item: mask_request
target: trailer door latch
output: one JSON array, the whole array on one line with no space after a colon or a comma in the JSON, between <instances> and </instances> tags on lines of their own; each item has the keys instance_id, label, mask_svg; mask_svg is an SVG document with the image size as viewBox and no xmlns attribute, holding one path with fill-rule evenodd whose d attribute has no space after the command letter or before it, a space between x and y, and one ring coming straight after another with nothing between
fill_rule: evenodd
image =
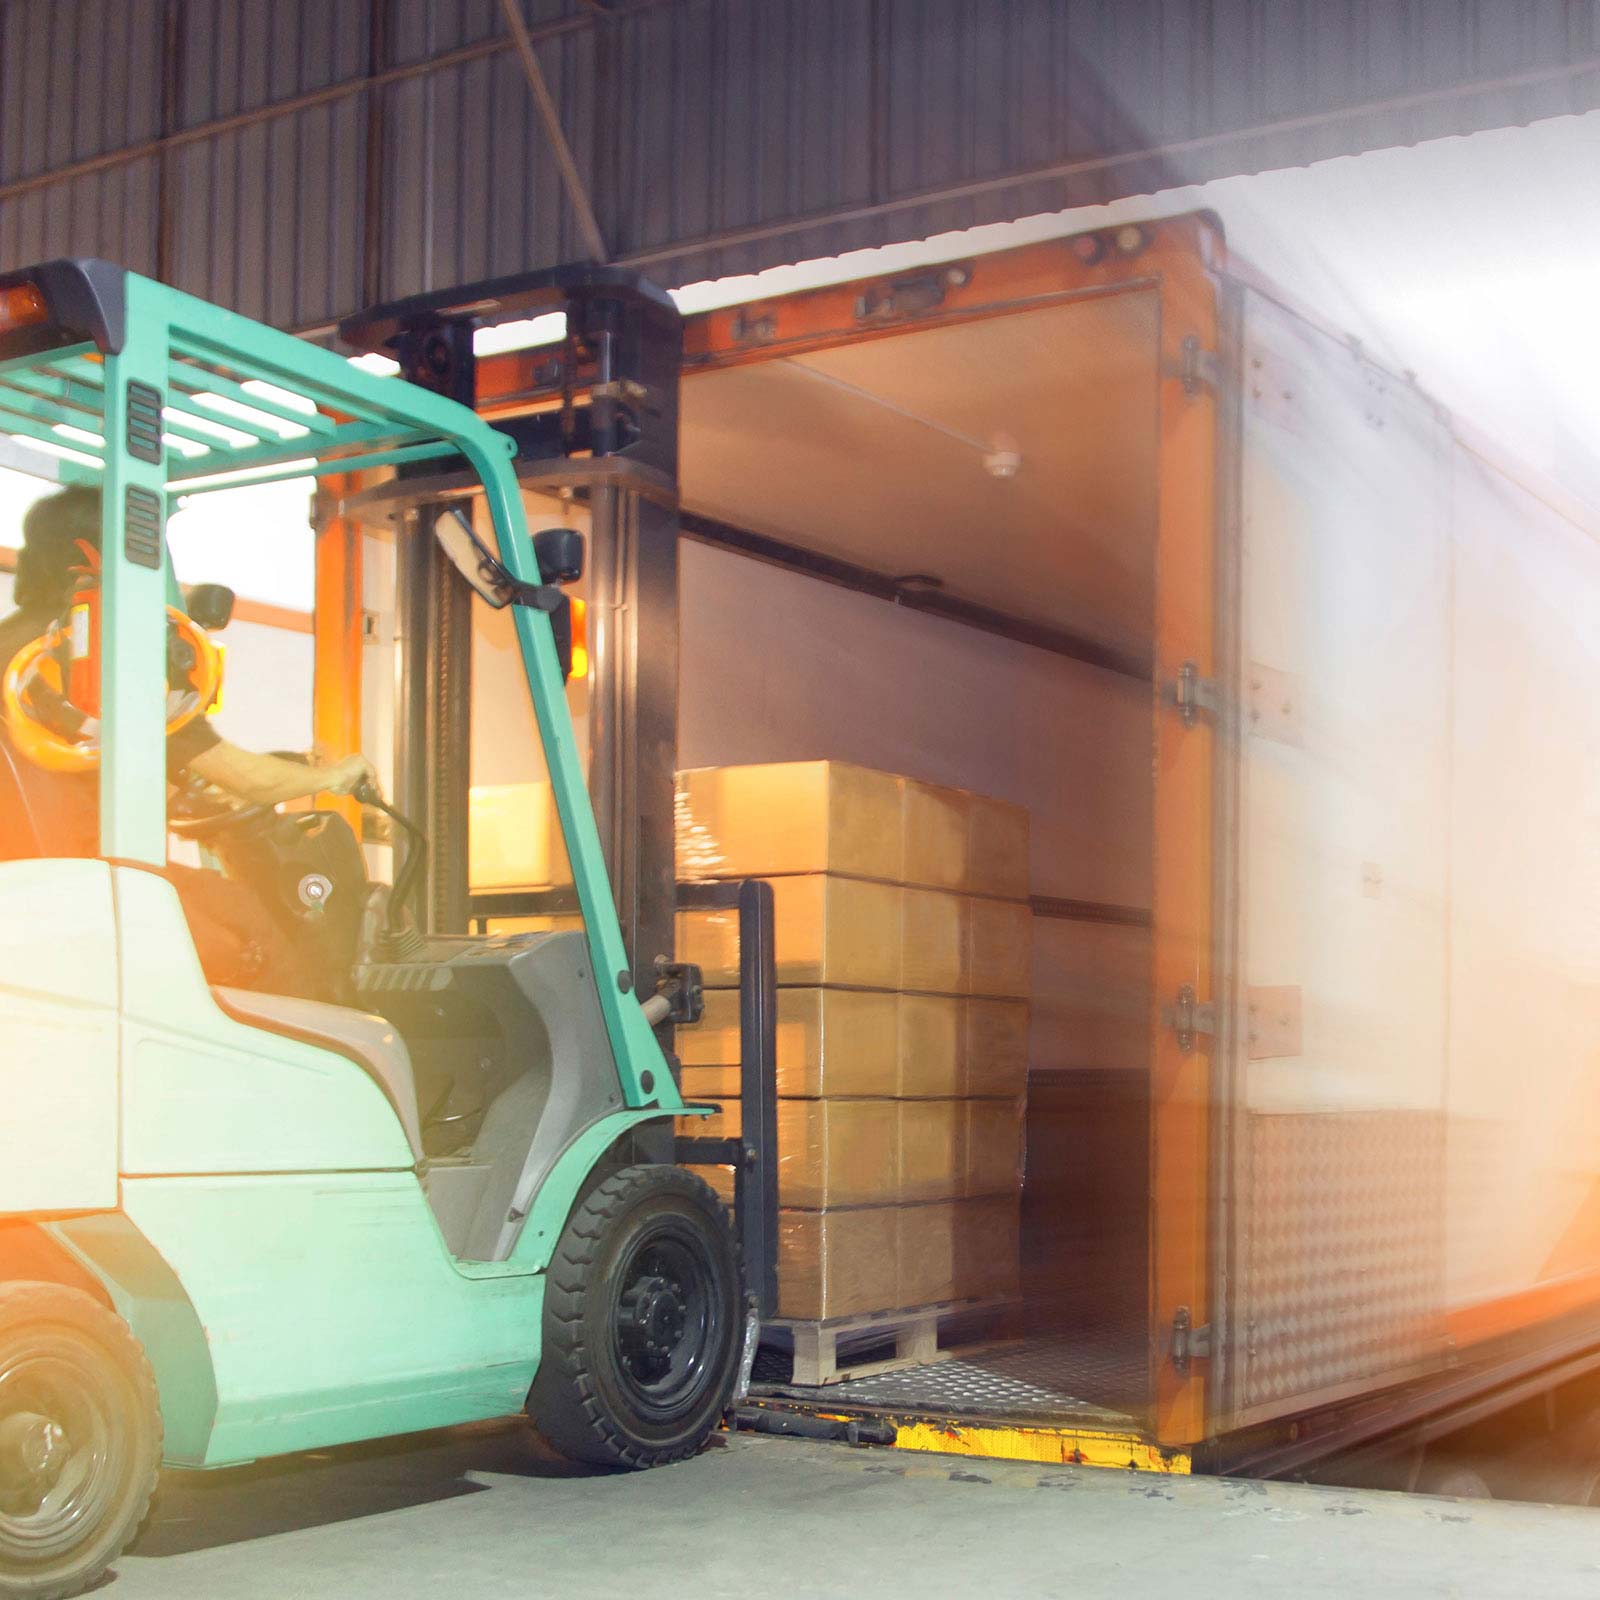
<instances>
[{"instance_id":1,"label":"trailer door latch","mask_svg":"<svg viewBox=\"0 0 1600 1600\"><path fill-rule=\"evenodd\" d=\"M1186 984L1180 988L1173 1004L1164 1010L1162 1021L1176 1033L1180 1050L1185 1054L1192 1053L1200 1035L1215 1036L1217 1029L1216 1006L1210 1002L1200 1002L1192 986Z\"/></svg>"},{"instance_id":2,"label":"trailer door latch","mask_svg":"<svg viewBox=\"0 0 1600 1600\"><path fill-rule=\"evenodd\" d=\"M1192 728L1202 713L1216 720L1221 716L1221 691L1216 681L1202 676L1196 663L1186 660L1181 666L1176 682L1169 686L1168 695L1185 726Z\"/></svg>"},{"instance_id":3,"label":"trailer door latch","mask_svg":"<svg viewBox=\"0 0 1600 1600\"><path fill-rule=\"evenodd\" d=\"M1212 1353L1211 1326L1207 1324L1193 1325L1189 1306L1180 1306L1174 1314L1171 1343L1171 1358L1173 1366L1180 1377L1187 1377L1191 1361L1209 1359Z\"/></svg>"}]
</instances>

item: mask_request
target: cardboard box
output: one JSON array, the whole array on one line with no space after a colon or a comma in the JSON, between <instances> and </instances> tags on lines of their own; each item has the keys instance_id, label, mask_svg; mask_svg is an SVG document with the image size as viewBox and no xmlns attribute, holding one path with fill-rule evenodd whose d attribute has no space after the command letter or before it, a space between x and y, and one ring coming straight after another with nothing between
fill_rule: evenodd
<instances>
[{"instance_id":1,"label":"cardboard box","mask_svg":"<svg viewBox=\"0 0 1600 1600\"><path fill-rule=\"evenodd\" d=\"M820 1208L890 1203L900 1197L901 1179L900 1103L893 1100L782 1100L778 1106L779 1204L786 1207Z\"/></svg>"},{"instance_id":2,"label":"cardboard box","mask_svg":"<svg viewBox=\"0 0 1600 1600\"><path fill-rule=\"evenodd\" d=\"M898 1242L899 1207L877 1207L854 1210L821 1212L788 1210L780 1212L778 1234L779 1315L789 1318L816 1319L854 1315L893 1307L898 1291L896 1261Z\"/></svg>"},{"instance_id":3,"label":"cardboard box","mask_svg":"<svg viewBox=\"0 0 1600 1600\"><path fill-rule=\"evenodd\" d=\"M1021 1102L945 1100L846 1100L780 1100L777 1109L779 1196L781 1206L814 1209L843 1206L903 1204L1014 1190L1021 1180ZM683 1089L685 1100L718 1103L722 1110L708 1117L678 1117L677 1132L687 1136L718 1138L737 1137L742 1124L736 1072L729 1068L684 1068Z\"/></svg>"},{"instance_id":4,"label":"cardboard box","mask_svg":"<svg viewBox=\"0 0 1600 1600\"><path fill-rule=\"evenodd\" d=\"M960 1142L963 1159L962 1195L974 1197L1019 1193L1023 1183L1023 1147L1024 1105L1018 1100L970 1100L959 1102L965 1122Z\"/></svg>"},{"instance_id":5,"label":"cardboard box","mask_svg":"<svg viewBox=\"0 0 1600 1600\"><path fill-rule=\"evenodd\" d=\"M950 996L902 994L896 998L896 1037L897 1069L892 1093L903 1098L952 1098L962 1096L966 1074L967 1026L966 1001Z\"/></svg>"},{"instance_id":6,"label":"cardboard box","mask_svg":"<svg viewBox=\"0 0 1600 1600\"><path fill-rule=\"evenodd\" d=\"M980 795L971 795L968 814L967 868L963 884L968 893L1026 901L1031 884L1029 814L1026 808Z\"/></svg>"},{"instance_id":7,"label":"cardboard box","mask_svg":"<svg viewBox=\"0 0 1600 1600\"><path fill-rule=\"evenodd\" d=\"M725 1068L709 1067L685 1067L682 1072L681 1091L685 1102L718 1103L722 1110L709 1116L685 1116L674 1119L677 1135L688 1137L727 1138L738 1136L741 1125L741 1106L737 1066ZM705 1180L725 1203L731 1206L734 1194L733 1169L729 1166L694 1166L689 1169Z\"/></svg>"},{"instance_id":8,"label":"cardboard box","mask_svg":"<svg viewBox=\"0 0 1600 1600\"><path fill-rule=\"evenodd\" d=\"M491 917L486 919L484 930L487 935L496 936L569 931L582 931L584 926L582 916L576 913L547 915Z\"/></svg>"},{"instance_id":9,"label":"cardboard box","mask_svg":"<svg viewBox=\"0 0 1600 1600\"><path fill-rule=\"evenodd\" d=\"M785 1097L893 1097L897 1091L900 1060L900 996L890 992L803 988L779 990L776 1029L776 1063L778 1094ZM736 1065L740 1060L739 996L736 990L707 990L702 1022L677 1030L677 1049L684 1066ZM733 1093L738 1094L738 1073L733 1073Z\"/></svg>"},{"instance_id":10,"label":"cardboard box","mask_svg":"<svg viewBox=\"0 0 1600 1600\"><path fill-rule=\"evenodd\" d=\"M732 1208L735 1196L734 1169L728 1166L695 1166L688 1169L705 1181L725 1206Z\"/></svg>"},{"instance_id":11,"label":"cardboard box","mask_svg":"<svg viewBox=\"0 0 1600 1600\"><path fill-rule=\"evenodd\" d=\"M899 886L852 878L816 874L772 879L777 980L783 986L836 986L930 994L1027 998L1032 986L1032 915L1026 903L960 895L942 890ZM679 912L677 922L678 957L700 964L708 987L735 987L739 974L738 914L731 910Z\"/></svg>"},{"instance_id":12,"label":"cardboard box","mask_svg":"<svg viewBox=\"0 0 1600 1600\"><path fill-rule=\"evenodd\" d=\"M974 998L967 1001L963 1012L966 1028L963 1056L964 1072L961 1093L969 1097L1020 1098L1026 1090L1029 1056L1030 1008L1027 1001Z\"/></svg>"},{"instance_id":13,"label":"cardboard box","mask_svg":"<svg viewBox=\"0 0 1600 1600\"><path fill-rule=\"evenodd\" d=\"M965 1200L954 1209L954 1252L953 1275L961 1298L990 1299L1016 1295L1019 1289L1020 1265L1020 1196L1013 1194Z\"/></svg>"},{"instance_id":14,"label":"cardboard box","mask_svg":"<svg viewBox=\"0 0 1600 1600\"><path fill-rule=\"evenodd\" d=\"M736 1115L741 1101L741 1068L735 1063L725 1066L684 1064L681 1071L681 1093L686 1102L721 1104ZM737 1133L737 1122L728 1132Z\"/></svg>"},{"instance_id":15,"label":"cardboard box","mask_svg":"<svg viewBox=\"0 0 1600 1600\"><path fill-rule=\"evenodd\" d=\"M988 1300L1016 1294L1018 1283L1019 1200L1015 1195L921 1204L818 1211L782 1210L779 1221L779 1315L809 1321L967 1300Z\"/></svg>"},{"instance_id":16,"label":"cardboard box","mask_svg":"<svg viewBox=\"0 0 1600 1600\"><path fill-rule=\"evenodd\" d=\"M901 989L901 889L890 885L834 876L814 875L774 879L775 948L778 982L787 986L831 985L892 990ZM738 914L732 910L679 912L677 922L678 958L700 964L707 985L726 987L738 984Z\"/></svg>"},{"instance_id":17,"label":"cardboard box","mask_svg":"<svg viewBox=\"0 0 1600 1600\"><path fill-rule=\"evenodd\" d=\"M972 831L973 796L963 790L937 786L908 779L903 782L903 883L962 892L969 888L969 848Z\"/></svg>"},{"instance_id":18,"label":"cardboard box","mask_svg":"<svg viewBox=\"0 0 1600 1600\"><path fill-rule=\"evenodd\" d=\"M965 1297L957 1275L956 1223L958 1208L954 1201L898 1208L896 1246L896 1305L905 1307L936 1304Z\"/></svg>"},{"instance_id":19,"label":"cardboard box","mask_svg":"<svg viewBox=\"0 0 1600 1600\"><path fill-rule=\"evenodd\" d=\"M825 873L1019 900L1029 894L1029 817L1025 808L966 791L835 761L808 761L685 770L677 775L677 869L680 879L763 877Z\"/></svg>"},{"instance_id":20,"label":"cardboard box","mask_svg":"<svg viewBox=\"0 0 1600 1600\"><path fill-rule=\"evenodd\" d=\"M963 992L982 997L1027 998L1032 990L1032 913L1027 904L987 898L970 898L963 901L966 941Z\"/></svg>"},{"instance_id":21,"label":"cardboard box","mask_svg":"<svg viewBox=\"0 0 1600 1600\"><path fill-rule=\"evenodd\" d=\"M951 995L964 993L968 939L967 898L951 893L921 888L905 888L902 892L902 928L901 979L897 986L905 991Z\"/></svg>"},{"instance_id":22,"label":"cardboard box","mask_svg":"<svg viewBox=\"0 0 1600 1600\"><path fill-rule=\"evenodd\" d=\"M956 1100L903 1100L896 1102L898 1114L899 1168L895 1199L906 1203L952 1198L965 1193L966 1170L965 1143L968 1136L965 1101Z\"/></svg>"},{"instance_id":23,"label":"cardboard box","mask_svg":"<svg viewBox=\"0 0 1600 1600\"><path fill-rule=\"evenodd\" d=\"M475 785L469 790L468 877L473 891L529 889L571 885L573 877L548 780L506 785Z\"/></svg>"},{"instance_id":24,"label":"cardboard box","mask_svg":"<svg viewBox=\"0 0 1600 1600\"><path fill-rule=\"evenodd\" d=\"M839 762L814 761L688 770L677 774L677 872L680 879L716 879L828 873L899 882L903 881L902 780L895 776Z\"/></svg>"},{"instance_id":25,"label":"cardboard box","mask_svg":"<svg viewBox=\"0 0 1600 1600\"><path fill-rule=\"evenodd\" d=\"M1014 1195L906 1206L897 1208L897 1243L896 1306L909 1307L964 1300L987 1300L1016 1294L1019 1280L1019 1198Z\"/></svg>"},{"instance_id":26,"label":"cardboard box","mask_svg":"<svg viewBox=\"0 0 1600 1600\"><path fill-rule=\"evenodd\" d=\"M1029 1009L1027 1002L808 987L778 990L776 1039L777 1093L783 1098L902 1098L949 1099L976 1096L1015 1098L1025 1091L1028 1056ZM677 1050L685 1069L685 1094L693 1081L701 1098L739 1095L739 997L736 990L707 990L702 1023L677 1030ZM723 1075L690 1076L697 1069L727 1068Z\"/></svg>"}]
</instances>

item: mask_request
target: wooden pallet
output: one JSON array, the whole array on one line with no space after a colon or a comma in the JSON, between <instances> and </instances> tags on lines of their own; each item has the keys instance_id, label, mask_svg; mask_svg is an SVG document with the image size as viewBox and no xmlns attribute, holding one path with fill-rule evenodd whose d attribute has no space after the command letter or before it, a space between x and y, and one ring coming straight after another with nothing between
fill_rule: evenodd
<instances>
[{"instance_id":1,"label":"wooden pallet","mask_svg":"<svg viewBox=\"0 0 1600 1600\"><path fill-rule=\"evenodd\" d=\"M815 1321L780 1319L763 1325L763 1337L775 1332L786 1343L792 1342L793 1368L791 1383L797 1387L820 1387L944 1360L960 1352L962 1347L940 1348L940 1327L957 1318L1003 1312L1015 1306L1015 1299L1002 1299L958 1301Z\"/></svg>"}]
</instances>

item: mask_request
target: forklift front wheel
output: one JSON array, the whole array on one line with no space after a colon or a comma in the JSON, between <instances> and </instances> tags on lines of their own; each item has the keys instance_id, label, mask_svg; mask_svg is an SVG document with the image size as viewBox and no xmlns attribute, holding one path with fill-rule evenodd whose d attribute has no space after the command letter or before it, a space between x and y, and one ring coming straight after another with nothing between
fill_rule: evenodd
<instances>
[{"instance_id":1,"label":"forklift front wheel","mask_svg":"<svg viewBox=\"0 0 1600 1600\"><path fill-rule=\"evenodd\" d=\"M0 1283L0 1596L31 1600L62 1600L93 1585L133 1538L147 1514L156 1485L162 1446L162 1426L154 1377L143 1351L124 1321L83 1291L48 1282Z\"/></svg>"},{"instance_id":2,"label":"forklift front wheel","mask_svg":"<svg viewBox=\"0 0 1600 1600\"><path fill-rule=\"evenodd\" d=\"M707 1185L691 1173L673 1166L634 1166L610 1175L584 1197L569 1219L549 1269L543 1315L543 1352L527 1409L546 1440L571 1459L601 1466L647 1468L692 1456L702 1446L730 1402L740 1354L743 1293L740 1263L727 1213Z\"/></svg>"}]
</instances>

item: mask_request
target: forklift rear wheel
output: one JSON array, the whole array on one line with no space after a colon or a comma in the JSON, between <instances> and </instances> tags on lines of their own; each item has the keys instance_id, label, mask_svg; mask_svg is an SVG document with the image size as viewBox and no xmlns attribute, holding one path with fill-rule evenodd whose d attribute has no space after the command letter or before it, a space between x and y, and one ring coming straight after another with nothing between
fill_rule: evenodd
<instances>
[{"instance_id":1,"label":"forklift rear wheel","mask_svg":"<svg viewBox=\"0 0 1600 1600\"><path fill-rule=\"evenodd\" d=\"M570 1459L603 1466L645 1468L689 1457L700 1449L729 1404L740 1355L742 1274L728 1214L704 1181L679 1167L635 1165L607 1177L582 1199L569 1219L549 1268L543 1316L543 1352L528 1411L545 1438Z\"/></svg>"},{"instance_id":2,"label":"forklift rear wheel","mask_svg":"<svg viewBox=\"0 0 1600 1600\"><path fill-rule=\"evenodd\" d=\"M80 1593L100 1577L140 1529L154 1494L161 1456L162 1427L155 1380L143 1351L124 1321L83 1291L49 1283L0 1283L0 1596L52 1600Z\"/></svg>"}]
</instances>

